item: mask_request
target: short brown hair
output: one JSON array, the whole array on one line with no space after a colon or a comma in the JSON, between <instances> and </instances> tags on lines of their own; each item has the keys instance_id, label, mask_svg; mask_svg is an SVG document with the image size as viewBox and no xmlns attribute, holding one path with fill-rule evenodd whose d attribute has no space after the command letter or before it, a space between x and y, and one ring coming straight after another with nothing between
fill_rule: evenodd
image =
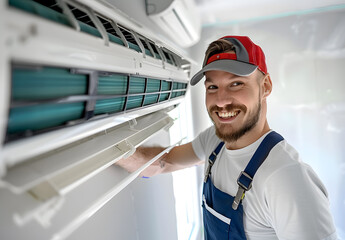
<instances>
[{"instance_id":1,"label":"short brown hair","mask_svg":"<svg viewBox=\"0 0 345 240\"><path fill-rule=\"evenodd\" d=\"M205 56L203 66L205 66L208 59L210 57L216 54L221 53L233 51L235 52L235 48L233 44L232 43L228 41L223 39L218 39L220 40L213 41L208 47L205 53Z\"/></svg>"}]
</instances>

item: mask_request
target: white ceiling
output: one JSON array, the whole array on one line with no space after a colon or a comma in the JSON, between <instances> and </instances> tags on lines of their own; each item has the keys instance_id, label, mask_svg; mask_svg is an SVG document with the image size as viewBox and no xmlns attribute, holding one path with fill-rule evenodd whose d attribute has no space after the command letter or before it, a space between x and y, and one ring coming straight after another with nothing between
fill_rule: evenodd
<instances>
[{"instance_id":1,"label":"white ceiling","mask_svg":"<svg viewBox=\"0 0 345 240\"><path fill-rule=\"evenodd\" d=\"M288 16L291 15L325 11L332 10L339 8L345 8L345 0L285 0L236 0L194 0L200 14L202 25L203 27L223 25L246 21L251 21Z\"/></svg>"}]
</instances>

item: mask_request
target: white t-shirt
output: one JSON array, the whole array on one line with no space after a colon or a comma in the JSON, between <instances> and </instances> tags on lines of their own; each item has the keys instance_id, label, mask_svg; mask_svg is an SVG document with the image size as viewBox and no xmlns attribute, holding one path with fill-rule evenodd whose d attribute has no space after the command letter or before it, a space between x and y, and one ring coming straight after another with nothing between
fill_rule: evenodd
<instances>
[{"instance_id":1,"label":"white t-shirt","mask_svg":"<svg viewBox=\"0 0 345 240\"><path fill-rule=\"evenodd\" d=\"M251 189L246 193L243 201L244 213L244 229L248 240L330 240L337 239L336 235L336 231L329 208L329 202L327 196L327 192L325 187L310 166L301 161L296 150L284 140L274 147L266 159L257 171L254 177ZM222 191L227 193L232 196L235 196L238 188L237 179L241 171L243 171L266 134L252 144L244 148L237 150L229 150L223 147L219 154L211 171L211 178L214 185ZM221 140L215 135L214 127L212 126L200 134L192 143L194 151L199 158L207 160L210 154L216 147ZM205 170L209 162L205 161Z\"/></svg>"}]
</instances>

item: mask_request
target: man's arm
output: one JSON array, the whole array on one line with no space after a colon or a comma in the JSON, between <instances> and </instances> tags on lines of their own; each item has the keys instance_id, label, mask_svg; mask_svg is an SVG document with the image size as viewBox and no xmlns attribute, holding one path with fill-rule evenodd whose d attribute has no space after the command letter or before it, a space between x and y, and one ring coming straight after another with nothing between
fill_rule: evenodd
<instances>
[{"instance_id":1,"label":"man's arm","mask_svg":"<svg viewBox=\"0 0 345 240\"><path fill-rule=\"evenodd\" d=\"M191 142L186 144L175 147L168 153L164 155L156 161L141 173L140 175L150 177L162 173L172 172L178 170L196 165L202 164L204 161L199 159L196 155ZM119 160L116 164L122 167L128 171L132 172L136 170L144 164L153 158L166 148L160 147L138 147L135 153L128 158Z\"/></svg>"}]
</instances>

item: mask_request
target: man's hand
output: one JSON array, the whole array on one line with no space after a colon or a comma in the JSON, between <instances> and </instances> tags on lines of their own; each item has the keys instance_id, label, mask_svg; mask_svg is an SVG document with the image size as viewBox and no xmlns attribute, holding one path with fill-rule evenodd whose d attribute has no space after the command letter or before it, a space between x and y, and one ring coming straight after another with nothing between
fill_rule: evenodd
<instances>
[{"instance_id":1,"label":"man's hand","mask_svg":"<svg viewBox=\"0 0 345 240\"><path fill-rule=\"evenodd\" d=\"M162 147L138 147L135 152L135 153L130 156L130 157L121 159L115 163L120 166L129 172L133 172L135 171L157 155L165 149ZM142 172L141 175L142 176L150 177L158 174L163 172L163 169L165 165L164 159L167 154L164 154L161 158L156 161Z\"/></svg>"},{"instance_id":2,"label":"man's hand","mask_svg":"<svg viewBox=\"0 0 345 240\"><path fill-rule=\"evenodd\" d=\"M142 172L141 176L151 177L152 176L163 173L171 172L203 163L195 154L191 143L187 143L173 148L169 153L165 154ZM119 160L116 164L127 170L128 172L132 172L136 170L142 166L147 162L152 159L165 149L162 147L138 147L134 154L127 158Z\"/></svg>"}]
</instances>

